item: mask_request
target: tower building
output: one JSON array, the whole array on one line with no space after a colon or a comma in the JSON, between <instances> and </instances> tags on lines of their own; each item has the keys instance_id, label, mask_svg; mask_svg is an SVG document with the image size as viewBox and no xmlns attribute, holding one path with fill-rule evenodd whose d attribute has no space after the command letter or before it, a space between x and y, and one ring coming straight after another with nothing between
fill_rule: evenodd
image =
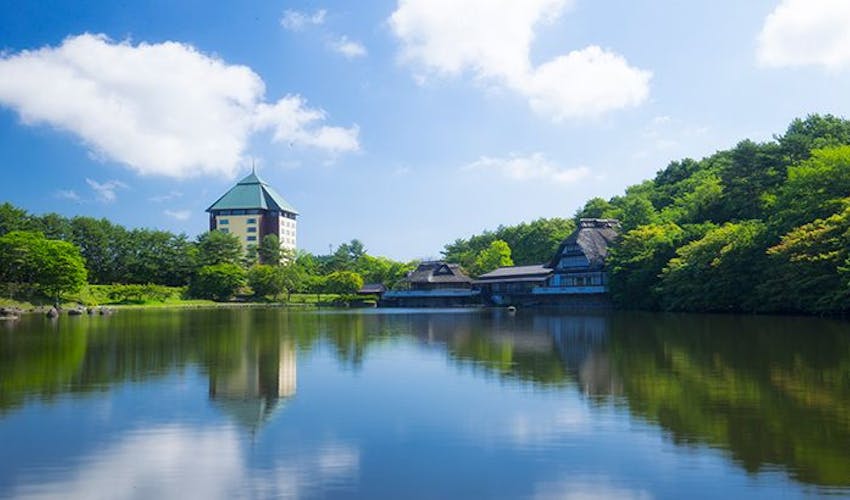
<instances>
[{"instance_id":1,"label":"tower building","mask_svg":"<svg viewBox=\"0 0 850 500\"><path fill-rule=\"evenodd\" d=\"M264 237L271 234L278 236L282 249L295 250L296 246L297 219L298 211L252 170L251 174L240 181L216 201L206 210L210 215L210 230L218 230L236 235L242 244L243 250L252 245L258 246Z\"/></svg>"}]
</instances>

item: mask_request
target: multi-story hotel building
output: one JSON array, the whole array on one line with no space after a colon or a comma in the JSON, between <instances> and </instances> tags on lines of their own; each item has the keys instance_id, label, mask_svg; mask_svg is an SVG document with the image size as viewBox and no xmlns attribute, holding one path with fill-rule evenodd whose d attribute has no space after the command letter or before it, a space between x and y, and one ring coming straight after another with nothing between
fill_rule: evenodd
<instances>
[{"instance_id":1,"label":"multi-story hotel building","mask_svg":"<svg viewBox=\"0 0 850 500\"><path fill-rule=\"evenodd\" d=\"M295 251L298 211L272 188L253 172L239 182L222 196L206 210L210 215L210 230L217 230L230 233L238 237L245 251L250 245L258 246L266 235L277 235L282 249Z\"/></svg>"}]
</instances>

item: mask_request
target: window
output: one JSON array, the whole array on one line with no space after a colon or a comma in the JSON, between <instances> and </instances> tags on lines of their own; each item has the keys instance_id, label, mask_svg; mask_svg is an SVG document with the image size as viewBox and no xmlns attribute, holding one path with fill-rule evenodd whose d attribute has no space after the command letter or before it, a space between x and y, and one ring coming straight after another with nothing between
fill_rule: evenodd
<instances>
[{"instance_id":1,"label":"window","mask_svg":"<svg viewBox=\"0 0 850 500\"><path fill-rule=\"evenodd\" d=\"M257 228L253 226L249 227L247 227L247 232L250 233L255 233L257 232Z\"/></svg>"},{"instance_id":2,"label":"window","mask_svg":"<svg viewBox=\"0 0 850 500\"><path fill-rule=\"evenodd\" d=\"M562 257L558 267L562 269L569 268L575 268L584 267L588 266L588 262L587 258L583 255L573 255Z\"/></svg>"},{"instance_id":3,"label":"window","mask_svg":"<svg viewBox=\"0 0 850 500\"><path fill-rule=\"evenodd\" d=\"M246 240L249 242L253 242L257 240L257 237L255 236L247 236Z\"/></svg>"},{"instance_id":4,"label":"window","mask_svg":"<svg viewBox=\"0 0 850 500\"><path fill-rule=\"evenodd\" d=\"M218 224L221 225L228 225L229 223L229 219L219 219Z\"/></svg>"},{"instance_id":5,"label":"window","mask_svg":"<svg viewBox=\"0 0 850 500\"><path fill-rule=\"evenodd\" d=\"M257 220L256 218L248 218L246 222L248 223L246 224L256 224Z\"/></svg>"},{"instance_id":6,"label":"window","mask_svg":"<svg viewBox=\"0 0 850 500\"><path fill-rule=\"evenodd\" d=\"M220 228L219 230L224 233L229 233L229 229L227 228Z\"/></svg>"}]
</instances>

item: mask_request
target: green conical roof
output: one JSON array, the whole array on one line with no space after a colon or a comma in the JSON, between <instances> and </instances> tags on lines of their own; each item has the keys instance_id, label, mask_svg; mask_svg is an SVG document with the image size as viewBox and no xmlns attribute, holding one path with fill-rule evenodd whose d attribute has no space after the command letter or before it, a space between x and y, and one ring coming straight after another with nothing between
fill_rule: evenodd
<instances>
[{"instance_id":1,"label":"green conical roof","mask_svg":"<svg viewBox=\"0 0 850 500\"><path fill-rule=\"evenodd\" d=\"M248 209L278 210L298 214L297 210L272 188L253 172L240 181L208 208L207 212L222 210Z\"/></svg>"}]
</instances>

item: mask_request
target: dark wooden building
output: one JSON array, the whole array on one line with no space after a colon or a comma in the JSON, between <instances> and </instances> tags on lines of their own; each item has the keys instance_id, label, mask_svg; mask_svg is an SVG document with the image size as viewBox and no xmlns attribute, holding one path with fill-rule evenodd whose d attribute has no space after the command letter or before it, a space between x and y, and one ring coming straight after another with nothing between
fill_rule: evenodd
<instances>
[{"instance_id":1,"label":"dark wooden building","mask_svg":"<svg viewBox=\"0 0 850 500\"><path fill-rule=\"evenodd\" d=\"M472 288L472 279L464 273L458 264L453 264L440 261L430 261L421 263L414 271L410 272L398 290L391 290L384 293L379 305L383 307L452 307L481 305L480 292Z\"/></svg>"},{"instance_id":2,"label":"dark wooden building","mask_svg":"<svg viewBox=\"0 0 850 500\"><path fill-rule=\"evenodd\" d=\"M613 219L588 219L581 219L577 228L562 242L549 262L535 266L521 266L501 268L481 276L475 281L475 285L481 289L483 298L491 305L549 305L597 308L609 306L608 289L608 275L606 265L609 247L619 235L620 223Z\"/></svg>"}]
</instances>

